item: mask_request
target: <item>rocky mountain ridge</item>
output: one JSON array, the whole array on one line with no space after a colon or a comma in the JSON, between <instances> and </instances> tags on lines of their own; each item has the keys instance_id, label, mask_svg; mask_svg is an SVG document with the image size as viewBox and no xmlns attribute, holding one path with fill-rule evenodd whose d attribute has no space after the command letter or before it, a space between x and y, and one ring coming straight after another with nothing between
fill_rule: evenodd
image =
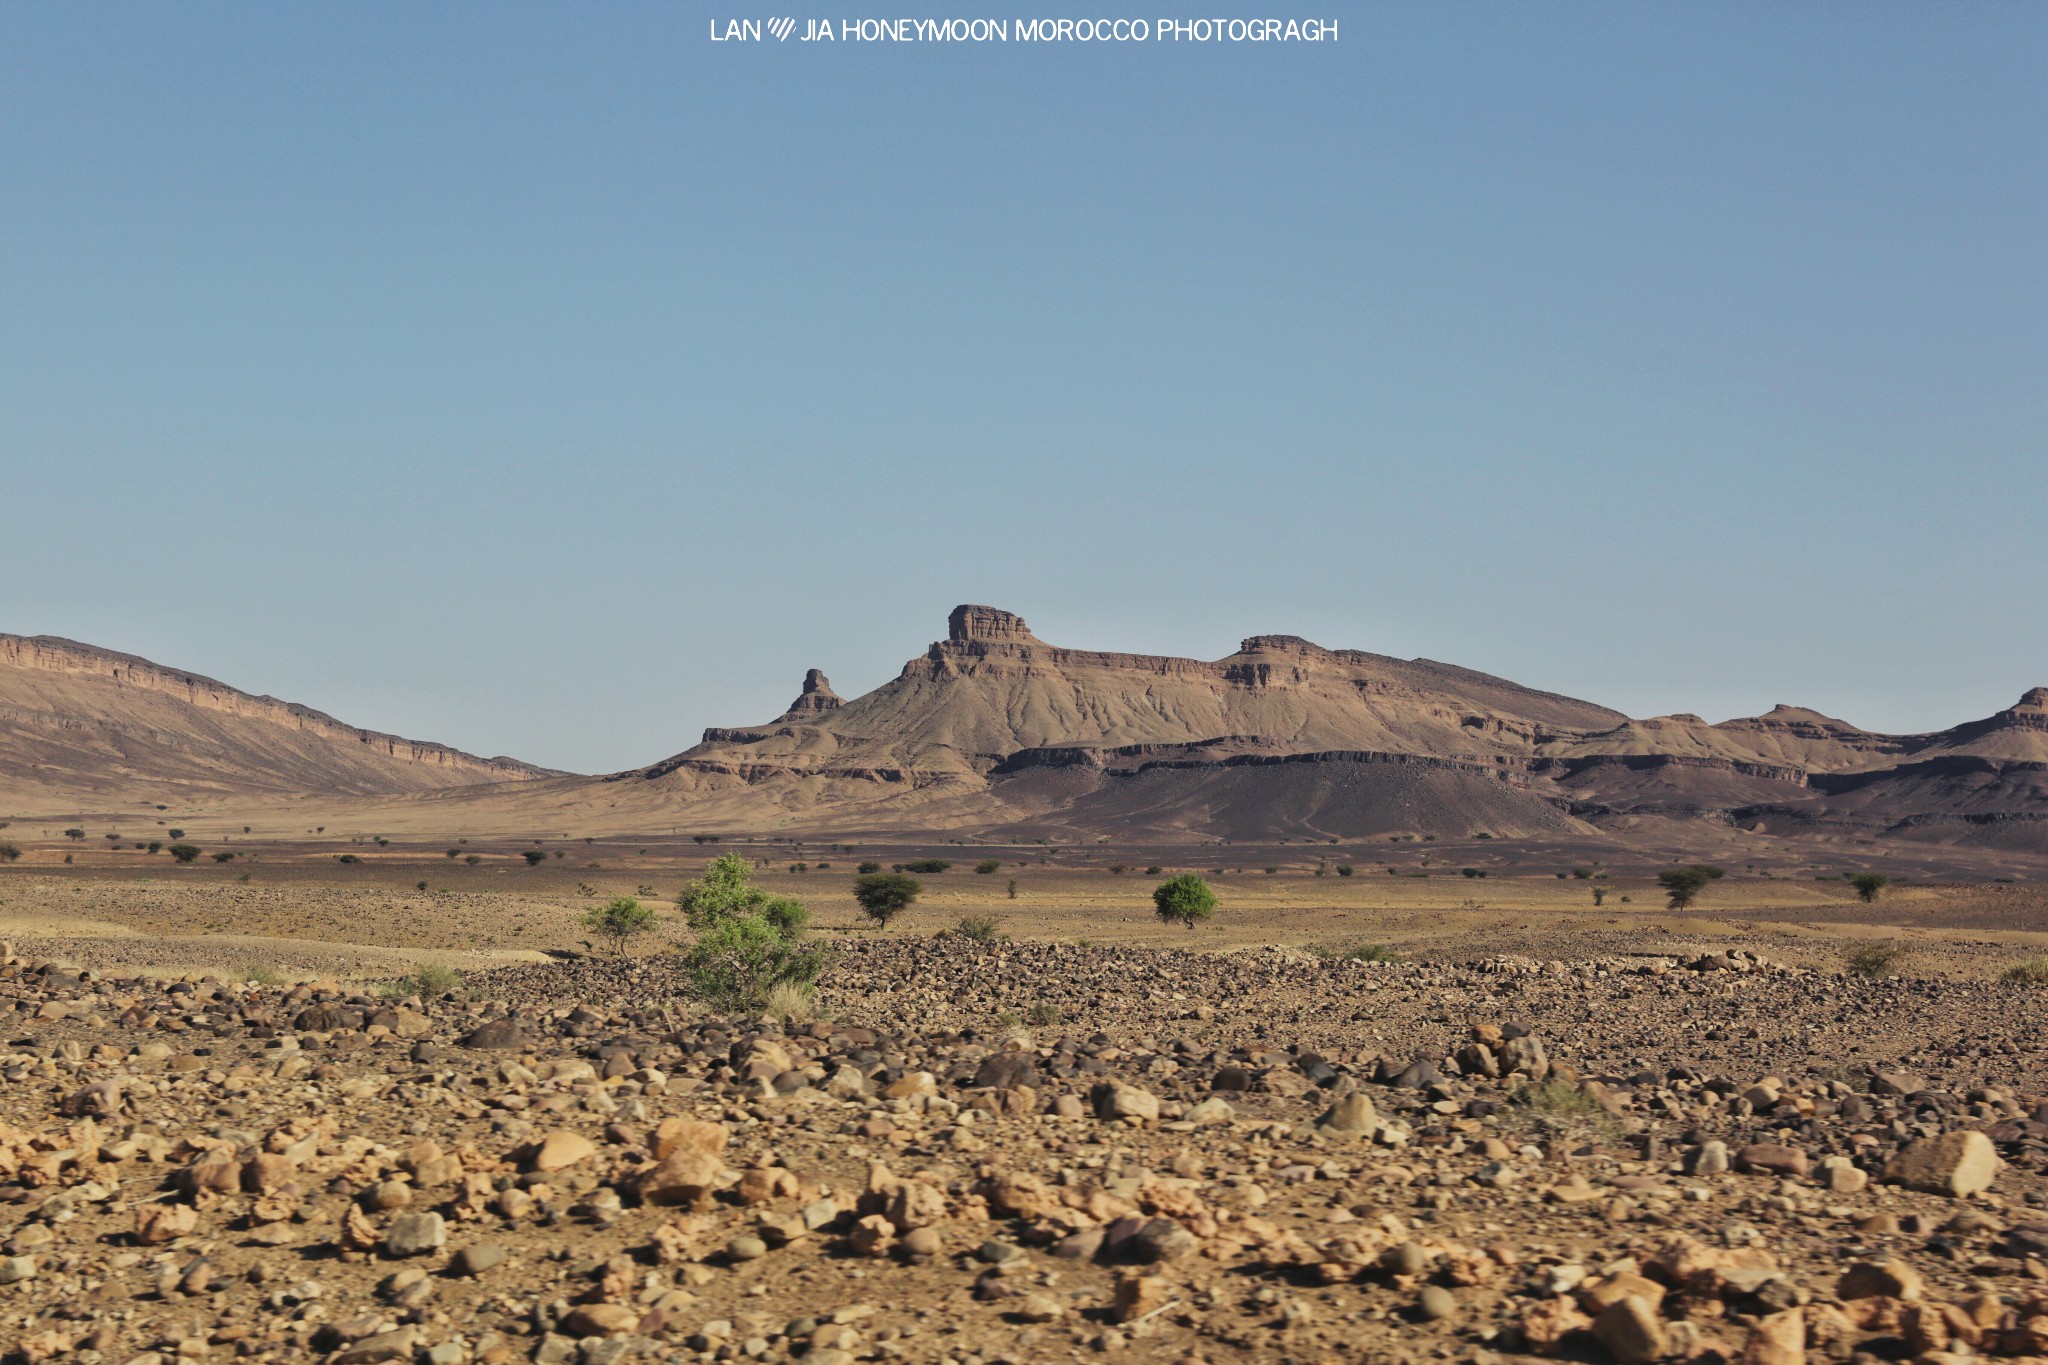
<instances>
[{"instance_id":1,"label":"rocky mountain ridge","mask_svg":"<svg viewBox=\"0 0 2048 1365\"><path fill-rule=\"evenodd\" d=\"M31 806L42 793L61 798L91 793L159 791L170 795L255 789L385 794L552 776L554 772L505 757L483 758L443 745L355 727L310 707L241 691L217 680L129 655L56 637L0 634L0 790Z\"/></svg>"}]
</instances>

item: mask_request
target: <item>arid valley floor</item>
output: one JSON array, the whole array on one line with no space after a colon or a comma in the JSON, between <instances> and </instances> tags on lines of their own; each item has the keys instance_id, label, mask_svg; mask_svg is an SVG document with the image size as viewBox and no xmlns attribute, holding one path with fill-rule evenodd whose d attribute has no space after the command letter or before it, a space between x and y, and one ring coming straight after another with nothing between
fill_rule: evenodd
<instances>
[{"instance_id":1,"label":"arid valley floor","mask_svg":"<svg viewBox=\"0 0 2048 1365\"><path fill-rule=\"evenodd\" d=\"M14 1359L163 1365L182 1360L479 1361L922 1361L1873 1360L2048 1356L2048 988L2000 979L2048 947L2048 900L2037 883L1906 877L1865 905L1835 872L1731 871L1683 915L1666 910L1650 867L1581 867L1525 849L1281 845L1162 849L546 841L537 867L512 842L235 841L231 863L39 842L0 874L0 1005L11 1009L0 1067L0 1328ZM813 1020L715 1019L692 1001L667 946L677 889L721 851L753 854L770 889L804 898L836 952ZM886 933L864 925L848 892L857 861L952 860ZM625 958L586 953L583 911L621 893L663 908L669 921ZM1151 866L1209 874L1222 903L1211 927L1169 929L1150 910ZM421 964L460 971L458 991L395 985ZM947 933L966 915L999 917L996 942Z\"/></svg>"}]
</instances>

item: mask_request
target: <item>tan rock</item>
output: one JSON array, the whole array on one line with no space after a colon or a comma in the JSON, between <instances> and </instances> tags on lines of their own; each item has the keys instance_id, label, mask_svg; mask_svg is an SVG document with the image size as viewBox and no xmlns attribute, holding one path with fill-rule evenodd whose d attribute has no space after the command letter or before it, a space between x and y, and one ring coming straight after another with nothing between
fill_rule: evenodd
<instances>
[{"instance_id":1,"label":"tan rock","mask_svg":"<svg viewBox=\"0 0 2048 1365\"><path fill-rule=\"evenodd\" d=\"M676 1116L665 1119L657 1126L649 1147L658 1162L678 1152L688 1150L700 1152L714 1157L724 1152L729 1140L729 1131L723 1125Z\"/></svg>"},{"instance_id":2,"label":"tan rock","mask_svg":"<svg viewBox=\"0 0 2048 1365\"><path fill-rule=\"evenodd\" d=\"M1835 1296L1843 1300L1886 1298L1908 1301L1917 1300L1924 1291L1924 1281L1917 1271L1896 1257L1877 1262L1861 1262L1853 1265L1838 1279Z\"/></svg>"},{"instance_id":3,"label":"tan rock","mask_svg":"<svg viewBox=\"0 0 2048 1365\"><path fill-rule=\"evenodd\" d=\"M699 1208L705 1205L716 1191L732 1181L733 1175L717 1156L695 1148L685 1147L674 1152L635 1178L635 1187L642 1200L650 1204Z\"/></svg>"},{"instance_id":4,"label":"tan rock","mask_svg":"<svg viewBox=\"0 0 2048 1365\"><path fill-rule=\"evenodd\" d=\"M528 1160L528 1168L535 1172L550 1173L562 1170L594 1157L597 1149L589 1139L580 1134L569 1131L557 1131L547 1135L537 1144Z\"/></svg>"},{"instance_id":5,"label":"tan rock","mask_svg":"<svg viewBox=\"0 0 2048 1365\"><path fill-rule=\"evenodd\" d=\"M134 1226L136 1241L147 1246L163 1245L192 1234L196 1230L198 1218L197 1210L189 1205L150 1203L136 1207Z\"/></svg>"},{"instance_id":6,"label":"tan rock","mask_svg":"<svg viewBox=\"0 0 2048 1365\"><path fill-rule=\"evenodd\" d=\"M1885 1179L1917 1190L1959 1197L1989 1189L2002 1164L1990 1139L1981 1132L1969 1130L1947 1133L1913 1142L1886 1166Z\"/></svg>"},{"instance_id":7,"label":"tan rock","mask_svg":"<svg viewBox=\"0 0 2048 1365\"><path fill-rule=\"evenodd\" d=\"M1337 1137L1356 1137L1368 1135L1378 1127L1377 1112L1370 1098L1361 1092L1354 1092L1340 1098L1316 1120L1316 1128L1326 1136Z\"/></svg>"},{"instance_id":8,"label":"tan rock","mask_svg":"<svg viewBox=\"0 0 2048 1365\"><path fill-rule=\"evenodd\" d=\"M1805 1365L1805 1319L1802 1309L1796 1307L1763 1317L1750 1331L1740 1358L1740 1365Z\"/></svg>"},{"instance_id":9,"label":"tan rock","mask_svg":"<svg viewBox=\"0 0 2048 1365\"><path fill-rule=\"evenodd\" d=\"M1167 1302L1167 1285L1158 1275L1125 1274L1119 1277L1115 1289L1111 1316L1118 1322L1128 1322L1143 1317L1161 1307Z\"/></svg>"},{"instance_id":10,"label":"tan rock","mask_svg":"<svg viewBox=\"0 0 2048 1365\"><path fill-rule=\"evenodd\" d=\"M1665 1354L1668 1345L1664 1325L1653 1306L1643 1298L1631 1295L1621 1298L1604 1309L1593 1321L1592 1333L1621 1365L1647 1365Z\"/></svg>"}]
</instances>

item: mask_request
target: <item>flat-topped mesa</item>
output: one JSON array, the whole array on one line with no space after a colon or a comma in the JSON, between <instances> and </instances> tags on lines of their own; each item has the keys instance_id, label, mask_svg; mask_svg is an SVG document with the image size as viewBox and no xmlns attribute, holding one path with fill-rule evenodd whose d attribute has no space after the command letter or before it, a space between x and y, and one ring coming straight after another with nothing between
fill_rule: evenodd
<instances>
[{"instance_id":1,"label":"flat-topped mesa","mask_svg":"<svg viewBox=\"0 0 2048 1365\"><path fill-rule=\"evenodd\" d=\"M954 608L949 617L949 642L1040 643L1020 616L988 606L964 604Z\"/></svg>"},{"instance_id":2,"label":"flat-topped mesa","mask_svg":"<svg viewBox=\"0 0 2048 1365\"><path fill-rule=\"evenodd\" d=\"M1329 655L1330 651L1302 637L1288 634L1250 636L1241 641L1239 648L1241 655L1264 652L1285 652L1312 655Z\"/></svg>"},{"instance_id":3,"label":"flat-topped mesa","mask_svg":"<svg viewBox=\"0 0 2048 1365\"><path fill-rule=\"evenodd\" d=\"M813 668L807 671L799 697L789 706L787 714L792 715L825 712L835 710L844 705L843 699L834 692L825 674L819 669Z\"/></svg>"}]
</instances>

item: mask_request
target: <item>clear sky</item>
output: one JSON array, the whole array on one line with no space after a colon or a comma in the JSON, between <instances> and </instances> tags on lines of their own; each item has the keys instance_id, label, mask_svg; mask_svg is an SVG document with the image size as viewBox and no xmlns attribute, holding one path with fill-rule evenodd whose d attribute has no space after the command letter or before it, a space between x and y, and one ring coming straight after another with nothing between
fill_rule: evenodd
<instances>
[{"instance_id":1,"label":"clear sky","mask_svg":"<svg viewBox=\"0 0 2048 1365\"><path fill-rule=\"evenodd\" d=\"M2007 706L2048 669L2048 6L2029 4L1195 3L413 4L0 5L0 629L81 638L323 708L355 723L591 772L651 761L689 745L701 727L772 718L818 665L847 696L886 682L964 600L1009 607L1055 643L1219 657L1252 632L1455 662L1645 715L1687 709L1717 720L1793 701L1879 729L1931 729ZM1337 43L1251 47L712 44L711 17L1297 14L1341 20Z\"/></svg>"}]
</instances>

